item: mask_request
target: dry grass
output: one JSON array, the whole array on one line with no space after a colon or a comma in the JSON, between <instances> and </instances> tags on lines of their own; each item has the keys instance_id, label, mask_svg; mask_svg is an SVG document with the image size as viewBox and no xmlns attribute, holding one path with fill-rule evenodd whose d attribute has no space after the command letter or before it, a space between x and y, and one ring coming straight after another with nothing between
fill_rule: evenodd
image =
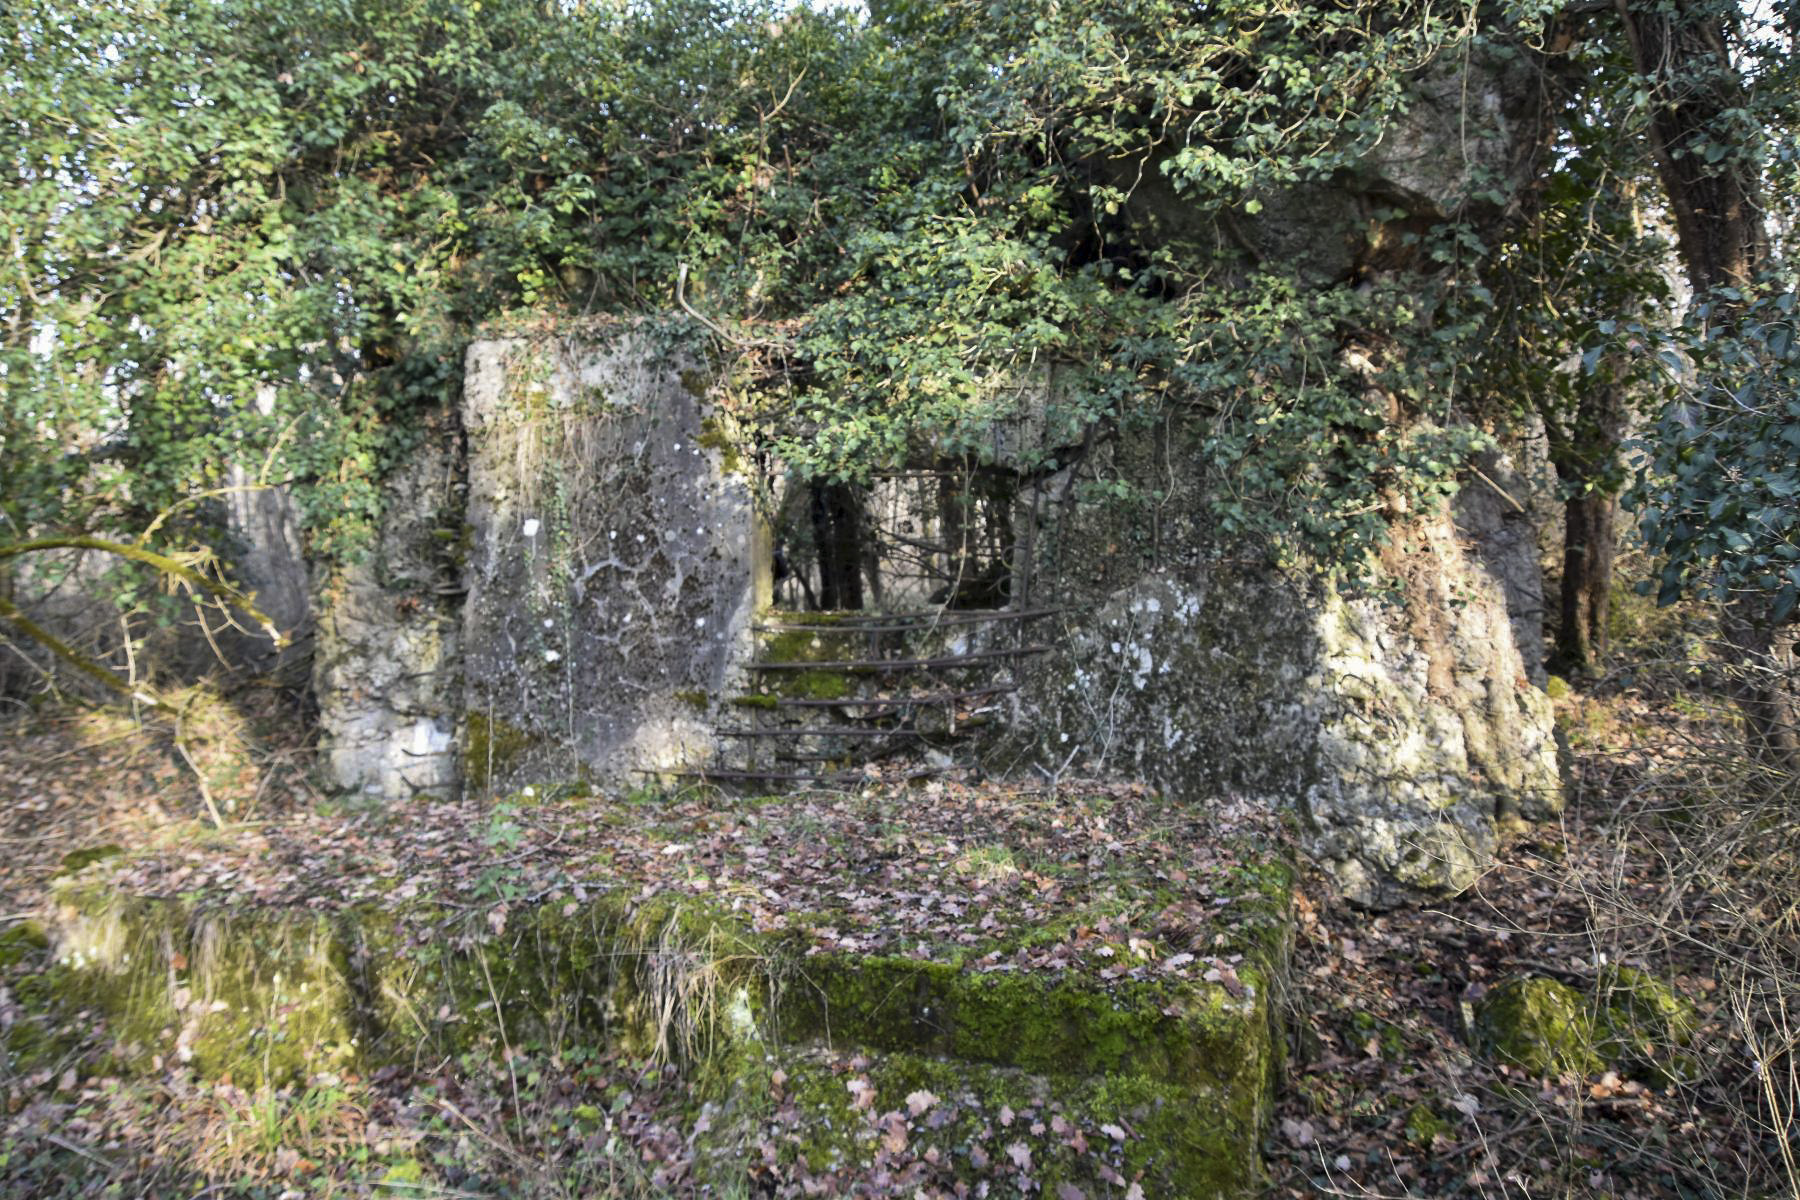
<instances>
[{"instance_id":1,"label":"dry grass","mask_svg":"<svg viewBox=\"0 0 1800 1200\"><path fill-rule=\"evenodd\" d=\"M1728 1114L1745 1131L1743 1160L1730 1173L1774 1193L1800 1198L1796 1150L1800 1143L1800 911L1800 779L1773 776L1748 764L1736 739L1737 725L1720 712L1717 720L1676 724L1654 749L1657 761L1615 799L1614 819L1604 828L1606 859L1614 869L1579 881L1588 904L1597 954L1662 963L1709 963L1725 1037L1697 1046L1700 1069L1695 1079L1679 1085L1694 1101ZM1650 849L1653 880L1640 880L1629 869L1639 849Z\"/></svg>"},{"instance_id":2,"label":"dry grass","mask_svg":"<svg viewBox=\"0 0 1800 1200\"><path fill-rule=\"evenodd\" d=\"M1687 609L1634 615L1609 675L1557 700L1558 719L1574 753L1570 807L1561 824L1520 831L1504 848L1499 866L1470 893L1435 908L1375 916L1339 905L1317 879L1304 906L1295 997L1296 1052L1274 1143L1277 1192L1287 1196L1742 1198L1800 1200L1800 816L1800 781L1758 770L1747 759L1724 657L1713 652L1707 613ZM1538 1079L1487 1060L1471 1043L1469 1019L1485 991L1508 977L1545 976L1573 985L1591 1005L1602 1004L1608 964L1631 964L1669 984L1697 1010L1692 1042L1585 1077Z\"/></svg>"}]
</instances>

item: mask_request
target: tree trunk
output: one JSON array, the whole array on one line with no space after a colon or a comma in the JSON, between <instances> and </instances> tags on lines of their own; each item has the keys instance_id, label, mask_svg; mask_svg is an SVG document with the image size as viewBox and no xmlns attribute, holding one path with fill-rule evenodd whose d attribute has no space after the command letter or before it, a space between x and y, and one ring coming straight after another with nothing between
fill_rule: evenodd
<instances>
[{"instance_id":1,"label":"tree trunk","mask_svg":"<svg viewBox=\"0 0 1800 1200\"><path fill-rule=\"evenodd\" d=\"M1730 680L1732 694L1744 717L1750 752L1758 764L1789 775L1800 769L1800 706L1797 702L1796 684L1800 682L1800 661L1794 627L1773 628L1766 619L1767 602L1759 599L1749 602L1738 600L1727 604L1720 620L1724 639L1735 661Z\"/></svg>"},{"instance_id":2,"label":"tree trunk","mask_svg":"<svg viewBox=\"0 0 1800 1200\"><path fill-rule=\"evenodd\" d=\"M1708 300L1715 288L1746 285L1770 264L1771 247L1763 221L1759 172L1754 165L1734 156L1732 113L1744 105L1743 83L1734 69L1717 7L1706 0L1614 0L1629 41L1636 71L1649 87L1655 102L1650 129L1652 147L1675 221L1679 247L1697 300ZM1770 598L1745 596L1728 603L1722 622L1724 640L1733 658L1731 691L1744 717L1752 759L1788 773L1800 771L1800 682L1793 656L1794 626L1777 627L1770 619ZM1720 144L1725 154L1708 153Z\"/></svg>"},{"instance_id":3,"label":"tree trunk","mask_svg":"<svg viewBox=\"0 0 1800 1200\"><path fill-rule=\"evenodd\" d=\"M1616 0L1637 71L1651 86L1655 102L1650 126L1651 144L1676 224L1678 245L1697 297L1719 286L1747 284L1768 262L1770 246L1763 223L1759 173L1742 163L1708 153L1715 143L1730 141L1731 112L1744 106L1743 86L1733 66L1715 5L1705 0Z\"/></svg>"},{"instance_id":4,"label":"tree trunk","mask_svg":"<svg viewBox=\"0 0 1800 1200\"><path fill-rule=\"evenodd\" d=\"M1620 483L1619 452L1626 425L1626 399L1609 363L1598 374L1583 381L1571 419L1559 420L1554 407L1541 410L1550 442L1550 456L1566 498L1560 621L1549 665L1556 673L1572 678L1600 671L1606 651L1606 629L1616 542L1617 489Z\"/></svg>"},{"instance_id":5,"label":"tree trunk","mask_svg":"<svg viewBox=\"0 0 1800 1200\"><path fill-rule=\"evenodd\" d=\"M940 476L938 510L945 556L945 568L948 578L946 597L952 601L958 588L972 575L970 547L969 497L963 476L946 473Z\"/></svg>"},{"instance_id":6,"label":"tree trunk","mask_svg":"<svg viewBox=\"0 0 1800 1200\"><path fill-rule=\"evenodd\" d=\"M1607 622L1615 547L1616 498L1605 490L1593 489L1565 501L1565 526L1560 621L1551 665L1557 673L1573 677L1600 671L1607 649Z\"/></svg>"},{"instance_id":7,"label":"tree trunk","mask_svg":"<svg viewBox=\"0 0 1800 1200\"><path fill-rule=\"evenodd\" d=\"M813 484L811 507L820 578L819 606L825 610L858 609L863 608L862 587L861 520L860 505L850 484Z\"/></svg>"}]
</instances>

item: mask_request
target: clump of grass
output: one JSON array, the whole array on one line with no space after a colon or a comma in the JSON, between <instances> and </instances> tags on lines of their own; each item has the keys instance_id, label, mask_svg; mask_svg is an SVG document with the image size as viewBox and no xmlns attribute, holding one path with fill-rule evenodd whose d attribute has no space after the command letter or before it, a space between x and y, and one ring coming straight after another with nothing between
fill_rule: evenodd
<instances>
[{"instance_id":1,"label":"clump of grass","mask_svg":"<svg viewBox=\"0 0 1800 1200\"><path fill-rule=\"evenodd\" d=\"M1581 717L1575 737L1584 803L1599 810L1592 832L1601 842L1585 859L1616 864L1611 872L1564 872L1556 884L1577 890L1586 906L1596 962L1644 964L1664 980L1681 979L1709 1012L1668 1082L1669 1097L1714 1125L1716 1142L1737 1146L1736 1161L1711 1161L1691 1183L1702 1194L1800 1194L1800 777L1751 759L1730 695L1732 668L1708 653L1666 655L1670 636L1697 637L1691 624L1658 623L1650 631L1659 643L1617 658L1611 685L1577 698Z\"/></svg>"},{"instance_id":2,"label":"clump of grass","mask_svg":"<svg viewBox=\"0 0 1800 1200\"><path fill-rule=\"evenodd\" d=\"M654 933L637 952L637 983L649 1032L647 1050L652 1063L690 1066L706 1064L728 1039L754 1037L754 1030L733 1028L743 1017L733 1020L732 1002L741 980L760 981L770 978L764 958L751 943L714 922L699 919L679 905L657 922Z\"/></svg>"},{"instance_id":3,"label":"clump of grass","mask_svg":"<svg viewBox=\"0 0 1800 1200\"><path fill-rule=\"evenodd\" d=\"M992 882L1018 875L1020 869L1010 848L1002 846L983 846L970 848L960 855L952 865L957 872L983 882Z\"/></svg>"}]
</instances>

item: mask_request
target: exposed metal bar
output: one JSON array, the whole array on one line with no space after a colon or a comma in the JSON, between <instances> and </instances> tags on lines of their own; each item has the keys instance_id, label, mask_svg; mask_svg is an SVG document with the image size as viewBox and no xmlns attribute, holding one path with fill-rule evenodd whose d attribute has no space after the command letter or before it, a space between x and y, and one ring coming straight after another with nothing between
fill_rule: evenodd
<instances>
[{"instance_id":1,"label":"exposed metal bar","mask_svg":"<svg viewBox=\"0 0 1800 1200\"><path fill-rule=\"evenodd\" d=\"M868 673L888 673L900 671L954 668L978 662L1048 653L1054 648L1045 644L1011 649L998 649L937 658L848 660L808 662L754 662L746 665L748 670L763 672L784 671L815 671L820 670Z\"/></svg>"},{"instance_id":2,"label":"exposed metal bar","mask_svg":"<svg viewBox=\"0 0 1800 1200\"><path fill-rule=\"evenodd\" d=\"M775 707L901 707L920 704L948 703L964 699L975 699L1014 692L1018 690L1016 685L997 685L989 687L954 692L932 693L902 697L871 698L817 699L769 697ZM764 697L758 696L756 706L760 706Z\"/></svg>"},{"instance_id":3,"label":"exposed metal bar","mask_svg":"<svg viewBox=\"0 0 1800 1200\"><path fill-rule=\"evenodd\" d=\"M850 630L858 633L871 632L901 632L938 626L1040 618L1069 611L1065 606L1028 610L942 610L932 613L904 614L872 614L867 617L848 617L828 623L795 622L753 626L753 632L762 633L787 632L822 632ZM888 624L869 624L878 621L892 622Z\"/></svg>"},{"instance_id":4,"label":"exposed metal bar","mask_svg":"<svg viewBox=\"0 0 1800 1200\"><path fill-rule=\"evenodd\" d=\"M894 480L913 478L923 479L952 478L977 478L981 473L980 468L967 468L963 469L916 469L870 472L868 478L875 479Z\"/></svg>"},{"instance_id":5,"label":"exposed metal bar","mask_svg":"<svg viewBox=\"0 0 1800 1200\"><path fill-rule=\"evenodd\" d=\"M793 737L810 736L825 737L829 736L856 737L897 736L927 737L932 736L952 736L947 734L935 734L907 727L894 728L818 727L801 727L795 728L745 729L715 730L716 736L742 738Z\"/></svg>"},{"instance_id":6,"label":"exposed metal bar","mask_svg":"<svg viewBox=\"0 0 1800 1200\"><path fill-rule=\"evenodd\" d=\"M837 785L868 782L903 782L971 768L969 764L950 764L945 766L915 769L894 780L879 778L872 780L863 773L846 771L828 775L801 773L746 770L718 771L660 771L639 768L636 773L642 774L706 780L751 780L824 783Z\"/></svg>"}]
</instances>

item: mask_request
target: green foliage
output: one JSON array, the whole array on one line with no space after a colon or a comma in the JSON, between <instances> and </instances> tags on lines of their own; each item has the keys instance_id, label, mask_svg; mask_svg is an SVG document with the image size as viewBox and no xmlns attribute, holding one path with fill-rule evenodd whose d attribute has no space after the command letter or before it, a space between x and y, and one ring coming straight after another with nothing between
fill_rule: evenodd
<instances>
[{"instance_id":1,"label":"green foliage","mask_svg":"<svg viewBox=\"0 0 1800 1200\"><path fill-rule=\"evenodd\" d=\"M219 488L292 482L317 555L353 553L368 539L384 475L422 437L423 413L454 394L468 331L504 313L673 313L671 338L711 337L742 409L733 425L808 476L845 481L916 461L1001 462L1032 473L1064 468L1096 440L1179 407L1207 423L1197 470L1214 478L1220 529L1345 567L1364 561L1395 518L1433 504L1481 438L1466 363L1513 319L1515 335L1556 310L1555 347L1590 348L1598 319L1640 320L1648 250L1618 235L1617 115L1645 111L1613 43L1584 101L1565 180L1548 183L1535 241L1511 238L1501 217L1514 185L1475 163L1430 195L1381 195L1361 233L1388 263L1346 280L1302 262L1265 260L1244 227L1310 221L1306 198L1350 192L1446 78L1529 56L1558 5L1529 0L1448 10L1413 4L1282 5L1135 0L875 2L865 15L754 0L664 0L634 5L287 0L24 0L0 49L11 251L0 267L0 519L13 539L51 531L135 535L172 508L151 539L167 548L215 541ZM1792 136L1764 96L1793 70L1764 53L1744 122L1772 179L1792 176ZM1493 267L1529 259L1553 274L1512 271L1511 303L1497 302ZM1535 380L1559 395L1581 384L1539 352ZM1740 151L1721 131L1720 169ZM116 587L144 589L126 565Z\"/></svg>"},{"instance_id":2,"label":"green foliage","mask_svg":"<svg viewBox=\"0 0 1800 1200\"><path fill-rule=\"evenodd\" d=\"M1201 412L1213 427L1196 468L1216 476L1221 531L1296 548L1324 563L1353 567L1385 539L1388 523L1453 488L1456 469L1480 442L1454 400L1456 361L1489 322L1483 296L1455 273L1459 261L1485 252L1471 225L1427 211L1378 213L1378 221L1425 220L1393 236L1420 265L1410 276L1354 289L1309 276L1303 264L1262 262L1235 223L1300 188L1329 188L1356 171L1414 104L1419 73L1450 52L1516 53L1540 14L1517 6L1476 17L1370 4L1321 7L1225 3L1200 11L1168 0L1053 5L879 5L875 31L905 42L889 51L897 89L858 224L847 234L827 298L801 315L802 370L779 392L783 456L806 473L847 480L921 460L1002 461L1030 471L1065 467L1092 437L1180 406ZM1496 181L1473 171L1463 201L1476 208Z\"/></svg>"},{"instance_id":3,"label":"green foliage","mask_svg":"<svg viewBox=\"0 0 1800 1200\"><path fill-rule=\"evenodd\" d=\"M1240 252L1198 227L1152 242L1137 193L1171 195L1182 208L1259 210L1265 193L1350 170L1407 107L1410 76L1437 56L1512 28L1386 5L1279 9L1236 1L1197 14L1168 0L1129 4L877 4L870 17L713 0L551 8L520 0L412 5L141 0L97 7L33 0L17 10L3 68L16 119L0 132L16 193L17 249L0 279L7 391L0 498L13 529L142 529L150 514L228 484L233 462L298 485L317 551L353 550L368 532L382 474L418 436L417 412L454 389L457 341L474 322L515 307L666 311L684 263L691 302L742 328L777 321L784 369L748 373L765 404L762 430L802 472L842 480L918 456L987 459L1046 391L1042 430L1021 453L1026 469L1062 466L1095 426L1148 418L1172 396L1222 414L1214 466L1252 460L1237 480L1228 524L1354 552L1380 539L1377 496L1442 489L1463 446L1442 434L1368 436L1362 380L1335 361L1334 346L1371 319L1385 335L1417 327L1440 366L1448 333L1429 297L1406 309L1297 288L1286 272L1244 279ZM1394 349L1399 395L1431 392L1426 360ZM203 505L159 531L169 542L209 536Z\"/></svg>"},{"instance_id":4,"label":"green foliage","mask_svg":"<svg viewBox=\"0 0 1800 1200\"><path fill-rule=\"evenodd\" d=\"M233 463L260 481L296 481L317 551L355 550L379 505L379 479L418 437L418 411L453 394L468 325L517 304L663 301L689 231L720 245L733 210L719 181L724 161L741 174L744 134L712 139L709 131L739 129L768 91L757 71L782 72L809 50L754 45L742 32L775 15L771 6L681 3L634 10L580 5L554 12L524 0L409 5L138 0L98 6L31 0L12 9L0 67L10 117L0 134L13 247L1 269L0 513L15 537L47 530L139 533L156 513L233 484ZM191 506L157 533L172 545L212 536L205 506Z\"/></svg>"},{"instance_id":5,"label":"green foliage","mask_svg":"<svg viewBox=\"0 0 1800 1200\"><path fill-rule=\"evenodd\" d=\"M1628 478L1617 448L1631 417L1653 415L1667 398L1666 380L1645 348L1643 336L1626 330L1667 326L1672 305L1667 276L1674 248L1647 218L1653 167L1639 138L1620 138L1614 125L1621 112L1633 112L1635 79L1616 39L1590 41L1577 50L1573 60L1589 73L1584 87L1566 100L1559 123L1556 172L1542 184L1531 215L1497 245L1484 273L1497 298L1497 333L1474 363L1482 387L1495 399L1498 421L1511 427L1531 413L1544 423L1549 455L1566 496L1618 493Z\"/></svg>"},{"instance_id":6,"label":"green foliage","mask_svg":"<svg viewBox=\"0 0 1800 1200\"><path fill-rule=\"evenodd\" d=\"M1790 290L1751 300L1734 291L1698 308L1679 330L1661 340L1657 355L1682 386L1680 397L1663 412L1652 435L1641 442L1638 478L1630 499L1637 507L1646 541L1665 561L1658 582L1639 586L1667 605L1689 590L1721 598L1734 593L1760 593L1771 601L1769 619L1777 624L1793 615L1800 595L1800 345L1797 338L1796 294Z\"/></svg>"}]
</instances>

